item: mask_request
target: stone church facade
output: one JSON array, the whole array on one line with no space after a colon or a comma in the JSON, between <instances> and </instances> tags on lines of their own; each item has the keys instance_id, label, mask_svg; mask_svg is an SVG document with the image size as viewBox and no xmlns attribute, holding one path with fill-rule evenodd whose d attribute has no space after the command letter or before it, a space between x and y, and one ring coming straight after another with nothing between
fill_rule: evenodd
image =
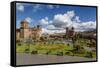
<instances>
[{"instance_id":1,"label":"stone church facade","mask_svg":"<svg viewBox=\"0 0 100 68\"><path fill-rule=\"evenodd\" d=\"M26 20L22 20L24 21L21 21L20 28L18 29L16 29L16 40L18 41L22 40L31 39L39 40L39 38L41 37L42 31L42 27L41 29L39 25L37 25L37 27L30 28L29 25L29 24Z\"/></svg>"},{"instance_id":2,"label":"stone church facade","mask_svg":"<svg viewBox=\"0 0 100 68\"><path fill-rule=\"evenodd\" d=\"M73 27L69 27L71 28L66 27L66 34L65 32L66 36L73 37L75 34L75 28Z\"/></svg>"}]
</instances>

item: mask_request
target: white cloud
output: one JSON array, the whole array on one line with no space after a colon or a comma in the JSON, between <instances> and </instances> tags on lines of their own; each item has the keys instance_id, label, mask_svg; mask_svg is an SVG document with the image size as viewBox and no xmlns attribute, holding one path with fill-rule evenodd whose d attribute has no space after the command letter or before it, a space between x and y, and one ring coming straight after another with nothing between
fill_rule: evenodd
<instances>
[{"instance_id":1,"label":"white cloud","mask_svg":"<svg viewBox=\"0 0 100 68\"><path fill-rule=\"evenodd\" d=\"M42 5L38 4L33 4L33 12L35 12L41 9L40 5L41 6Z\"/></svg>"},{"instance_id":2,"label":"white cloud","mask_svg":"<svg viewBox=\"0 0 100 68\"><path fill-rule=\"evenodd\" d=\"M47 34L53 34L53 31L51 30L45 29L47 28L42 28L42 33Z\"/></svg>"},{"instance_id":3,"label":"white cloud","mask_svg":"<svg viewBox=\"0 0 100 68\"><path fill-rule=\"evenodd\" d=\"M50 34L59 33L65 33L65 30L51 30L44 28L42 28L42 33L46 34Z\"/></svg>"},{"instance_id":4,"label":"white cloud","mask_svg":"<svg viewBox=\"0 0 100 68\"><path fill-rule=\"evenodd\" d=\"M33 4L33 12L35 12L44 8L42 6L44 5L38 4ZM55 8L59 8L61 6L57 5L45 5L46 7L45 8L51 9Z\"/></svg>"},{"instance_id":5,"label":"white cloud","mask_svg":"<svg viewBox=\"0 0 100 68\"><path fill-rule=\"evenodd\" d=\"M53 5L49 5L47 6L49 9L53 9L55 7Z\"/></svg>"},{"instance_id":6,"label":"white cloud","mask_svg":"<svg viewBox=\"0 0 100 68\"><path fill-rule=\"evenodd\" d=\"M73 22L73 26L75 27L75 31L84 31L96 29L96 21L87 21L89 22L84 22L76 23L78 22Z\"/></svg>"},{"instance_id":7,"label":"white cloud","mask_svg":"<svg viewBox=\"0 0 100 68\"><path fill-rule=\"evenodd\" d=\"M40 25L45 26L43 25L48 25L49 21L48 23L48 17L46 17L44 18L39 21Z\"/></svg>"},{"instance_id":8,"label":"white cloud","mask_svg":"<svg viewBox=\"0 0 100 68\"><path fill-rule=\"evenodd\" d=\"M54 22L51 20L50 19L49 24L52 24Z\"/></svg>"},{"instance_id":9,"label":"white cloud","mask_svg":"<svg viewBox=\"0 0 100 68\"><path fill-rule=\"evenodd\" d=\"M29 23L31 23L33 21L32 18L28 17L26 17L25 20Z\"/></svg>"},{"instance_id":10,"label":"white cloud","mask_svg":"<svg viewBox=\"0 0 100 68\"><path fill-rule=\"evenodd\" d=\"M54 15L53 24L55 27L62 27L60 28L65 27L72 25L72 18L73 18L75 14L74 11L69 11L66 13L62 14L58 14Z\"/></svg>"},{"instance_id":11,"label":"white cloud","mask_svg":"<svg viewBox=\"0 0 100 68\"><path fill-rule=\"evenodd\" d=\"M40 6L40 4L37 4L32 7L36 8L39 8Z\"/></svg>"},{"instance_id":12,"label":"white cloud","mask_svg":"<svg viewBox=\"0 0 100 68\"><path fill-rule=\"evenodd\" d=\"M66 15L71 18L73 18L75 16L75 12L73 10L71 11L67 11Z\"/></svg>"},{"instance_id":13,"label":"white cloud","mask_svg":"<svg viewBox=\"0 0 100 68\"><path fill-rule=\"evenodd\" d=\"M85 22L81 23L81 27L80 28L82 27L86 30L96 29L96 20L95 22L91 21L87 21L89 22Z\"/></svg>"},{"instance_id":14,"label":"white cloud","mask_svg":"<svg viewBox=\"0 0 100 68\"><path fill-rule=\"evenodd\" d=\"M79 17L80 16L75 16L75 12L73 11L67 11L66 13L62 14L58 14L54 15L53 23L52 23L55 27L59 28L72 27L72 26L76 28L74 29L77 31L82 31L94 29L96 28L96 21L92 21L82 22Z\"/></svg>"},{"instance_id":15,"label":"white cloud","mask_svg":"<svg viewBox=\"0 0 100 68\"><path fill-rule=\"evenodd\" d=\"M81 22L79 18L79 16L76 16L74 20L76 22Z\"/></svg>"},{"instance_id":16,"label":"white cloud","mask_svg":"<svg viewBox=\"0 0 100 68\"><path fill-rule=\"evenodd\" d=\"M45 20L48 21L48 17L45 17Z\"/></svg>"},{"instance_id":17,"label":"white cloud","mask_svg":"<svg viewBox=\"0 0 100 68\"><path fill-rule=\"evenodd\" d=\"M48 34L57 33L62 33L60 32L65 33L65 29L63 28L68 27L72 27L72 25L75 29L75 31L84 31L89 30L96 29L96 21L91 21L83 22L81 21L79 16L76 16L74 11L67 11L66 13L62 14L58 14L54 15L53 20L49 20L48 17L46 17L40 20L40 24L44 25L42 26L46 25L47 26L43 28L44 33L50 33Z\"/></svg>"},{"instance_id":18,"label":"white cloud","mask_svg":"<svg viewBox=\"0 0 100 68\"><path fill-rule=\"evenodd\" d=\"M56 4L56 8L59 8L61 6L57 5Z\"/></svg>"},{"instance_id":19,"label":"white cloud","mask_svg":"<svg viewBox=\"0 0 100 68\"><path fill-rule=\"evenodd\" d=\"M61 6L57 5L47 5L47 8L51 9L55 8L59 8Z\"/></svg>"},{"instance_id":20,"label":"white cloud","mask_svg":"<svg viewBox=\"0 0 100 68\"><path fill-rule=\"evenodd\" d=\"M53 25L49 25L45 28L50 29L54 29L57 28Z\"/></svg>"},{"instance_id":21,"label":"white cloud","mask_svg":"<svg viewBox=\"0 0 100 68\"><path fill-rule=\"evenodd\" d=\"M96 28L96 20L95 22L91 21L87 22L82 23L82 27L83 26L87 28Z\"/></svg>"},{"instance_id":22,"label":"white cloud","mask_svg":"<svg viewBox=\"0 0 100 68\"><path fill-rule=\"evenodd\" d=\"M21 3L17 3L16 6L17 10L21 12L25 11L24 10L24 5Z\"/></svg>"}]
</instances>

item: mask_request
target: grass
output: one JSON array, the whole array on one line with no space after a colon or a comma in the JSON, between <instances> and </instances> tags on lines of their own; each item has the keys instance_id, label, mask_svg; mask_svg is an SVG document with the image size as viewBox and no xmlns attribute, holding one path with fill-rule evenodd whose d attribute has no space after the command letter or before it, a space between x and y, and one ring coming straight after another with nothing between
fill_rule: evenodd
<instances>
[{"instance_id":1,"label":"grass","mask_svg":"<svg viewBox=\"0 0 100 68\"><path fill-rule=\"evenodd\" d=\"M32 52L33 50L37 50L39 54L41 54L45 53L49 51L51 53L49 54L54 54L59 51L60 51L64 52L68 50L72 50L73 48L70 46L65 45L61 44L44 44L46 45L39 43L41 44L31 44L29 45L21 44L21 46L17 45L19 44L16 45L17 49L17 53L24 53L25 51L25 49L29 49L29 52Z\"/></svg>"},{"instance_id":2,"label":"grass","mask_svg":"<svg viewBox=\"0 0 100 68\"><path fill-rule=\"evenodd\" d=\"M39 43L30 44L20 43L16 43L16 49L17 47L16 52L19 53L28 53L37 54L41 54L45 55L43 54L56 55L60 55L58 56L65 55L74 56L85 57L88 53L88 51L84 50L83 51L85 52L79 53L74 53L72 50L74 49L71 44L66 45L68 44L53 44L45 43L37 42ZM75 44L77 44L81 46L86 46L88 45L86 44L91 42L88 40L82 39L78 39L80 40L76 40ZM96 54L97 53L93 52L92 53L93 58L96 58Z\"/></svg>"},{"instance_id":3,"label":"grass","mask_svg":"<svg viewBox=\"0 0 100 68\"><path fill-rule=\"evenodd\" d=\"M84 46L88 46L87 42L88 43L91 43L90 40L86 39L79 39L77 40L76 40L75 44L77 44L82 46L86 45Z\"/></svg>"}]
</instances>

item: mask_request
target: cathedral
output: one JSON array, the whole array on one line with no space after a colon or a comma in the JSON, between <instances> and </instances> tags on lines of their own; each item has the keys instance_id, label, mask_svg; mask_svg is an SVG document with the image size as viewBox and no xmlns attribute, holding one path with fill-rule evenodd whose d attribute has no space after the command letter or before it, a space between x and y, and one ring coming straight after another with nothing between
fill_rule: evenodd
<instances>
[{"instance_id":1,"label":"cathedral","mask_svg":"<svg viewBox=\"0 0 100 68\"><path fill-rule=\"evenodd\" d=\"M75 28L73 27L69 27L71 28L66 27L66 34L65 32L66 36L71 37L73 37L75 34Z\"/></svg>"},{"instance_id":2,"label":"cathedral","mask_svg":"<svg viewBox=\"0 0 100 68\"><path fill-rule=\"evenodd\" d=\"M35 27L31 28L30 29L29 24L26 20L22 20L24 21L21 21L20 28L18 29L16 29L16 41L24 40L31 39L39 40L40 36L41 38L42 32L42 27L41 29L40 25L38 25Z\"/></svg>"}]
</instances>

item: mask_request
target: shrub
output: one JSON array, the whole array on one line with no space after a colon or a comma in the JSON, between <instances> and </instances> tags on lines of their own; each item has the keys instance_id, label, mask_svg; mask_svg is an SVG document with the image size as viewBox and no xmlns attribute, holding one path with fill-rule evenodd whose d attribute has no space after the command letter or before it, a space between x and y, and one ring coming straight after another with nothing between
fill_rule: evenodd
<instances>
[{"instance_id":1,"label":"shrub","mask_svg":"<svg viewBox=\"0 0 100 68\"><path fill-rule=\"evenodd\" d=\"M93 58L92 53L93 52L87 52L85 56L85 57L89 58Z\"/></svg>"},{"instance_id":2,"label":"shrub","mask_svg":"<svg viewBox=\"0 0 100 68\"><path fill-rule=\"evenodd\" d=\"M59 52L59 50L56 55L59 56L63 56L63 52Z\"/></svg>"},{"instance_id":3,"label":"shrub","mask_svg":"<svg viewBox=\"0 0 100 68\"><path fill-rule=\"evenodd\" d=\"M21 43L18 43L18 46L21 46Z\"/></svg>"},{"instance_id":4,"label":"shrub","mask_svg":"<svg viewBox=\"0 0 100 68\"><path fill-rule=\"evenodd\" d=\"M29 48L25 49L25 53L29 53L29 49L27 49Z\"/></svg>"},{"instance_id":5,"label":"shrub","mask_svg":"<svg viewBox=\"0 0 100 68\"><path fill-rule=\"evenodd\" d=\"M35 50L34 50L30 53L33 54L37 54L39 52Z\"/></svg>"},{"instance_id":6,"label":"shrub","mask_svg":"<svg viewBox=\"0 0 100 68\"><path fill-rule=\"evenodd\" d=\"M52 52L50 51L48 51L47 50L46 55L48 55Z\"/></svg>"},{"instance_id":7,"label":"shrub","mask_svg":"<svg viewBox=\"0 0 100 68\"><path fill-rule=\"evenodd\" d=\"M65 54L65 55L74 56L74 52L73 54L72 50L68 50L70 51L66 51Z\"/></svg>"},{"instance_id":8,"label":"shrub","mask_svg":"<svg viewBox=\"0 0 100 68\"><path fill-rule=\"evenodd\" d=\"M64 55L68 55L72 54L68 51L64 53L66 54Z\"/></svg>"}]
</instances>

